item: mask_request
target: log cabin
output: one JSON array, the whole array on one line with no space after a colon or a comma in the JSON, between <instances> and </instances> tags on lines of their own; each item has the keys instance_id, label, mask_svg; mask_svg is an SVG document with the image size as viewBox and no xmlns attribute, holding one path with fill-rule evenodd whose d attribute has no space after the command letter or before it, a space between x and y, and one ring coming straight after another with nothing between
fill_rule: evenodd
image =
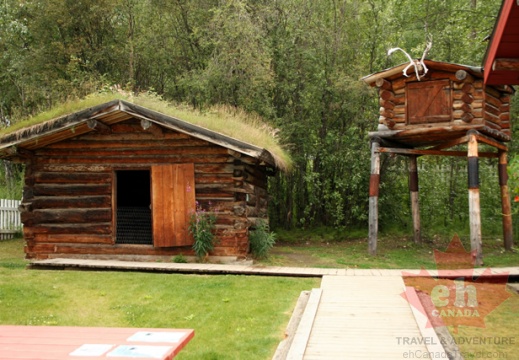
<instances>
[{"instance_id":1,"label":"log cabin","mask_svg":"<svg viewBox=\"0 0 519 360\"><path fill-rule=\"evenodd\" d=\"M246 257L249 250L248 233L258 218L267 219L267 176L273 174L278 168L273 154L267 150L174 117L157 112L125 100L113 100L64 116L4 134L0 138L0 158L25 163L24 187L21 211L26 257L35 259L58 258L86 258L136 260L172 259L175 255L192 255L193 238L188 229L189 218L196 208L216 214L216 244L211 256Z\"/></svg>"},{"instance_id":2,"label":"log cabin","mask_svg":"<svg viewBox=\"0 0 519 360\"><path fill-rule=\"evenodd\" d=\"M426 155L445 156L466 156L468 161L468 175L471 249L476 254L475 265L482 265L481 226L478 169L478 157L498 158L499 184L501 189L504 241L505 249L512 249L512 222L509 191L507 185L507 144L511 139L510 99L515 91L510 85L491 85L484 82L483 68L428 60L413 60L411 64L407 63L366 76L362 80L367 84L377 89L379 101L379 114L377 131L369 133L371 141L371 170L369 200L369 254L376 255L378 224L378 202L380 175L380 153L402 154L409 158L409 184L413 221L413 237L418 244L421 240L420 218L419 214L417 157ZM483 144L496 151L479 151L478 144ZM460 150L459 144L466 146L467 150Z\"/></svg>"}]
</instances>

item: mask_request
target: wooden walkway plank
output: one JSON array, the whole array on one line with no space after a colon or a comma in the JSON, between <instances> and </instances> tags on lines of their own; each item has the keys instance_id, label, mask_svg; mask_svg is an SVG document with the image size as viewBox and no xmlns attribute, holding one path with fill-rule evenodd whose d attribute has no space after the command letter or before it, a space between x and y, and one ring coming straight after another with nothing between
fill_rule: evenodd
<instances>
[{"instance_id":1,"label":"wooden walkway plank","mask_svg":"<svg viewBox=\"0 0 519 360\"><path fill-rule=\"evenodd\" d=\"M398 337L421 337L420 331L408 302L400 295L406 290L401 276L369 276L364 272L358 276L324 276L321 284L322 294L305 353L300 359L306 360L319 359L325 359L329 360L354 358L381 359L402 359L405 351L427 351L426 346L402 346L398 341Z\"/></svg>"}]
</instances>

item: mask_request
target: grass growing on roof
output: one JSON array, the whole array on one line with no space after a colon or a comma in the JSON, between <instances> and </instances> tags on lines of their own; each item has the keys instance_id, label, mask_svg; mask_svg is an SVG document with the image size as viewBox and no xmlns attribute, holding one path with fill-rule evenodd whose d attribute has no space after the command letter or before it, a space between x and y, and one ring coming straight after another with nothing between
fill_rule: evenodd
<instances>
[{"instance_id":1,"label":"grass growing on roof","mask_svg":"<svg viewBox=\"0 0 519 360\"><path fill-rule=\"evenodd\" d=\"M175 359L255 359L262 360L271 359L278 344L284 337L284 331L301 291L319 287L320 279L222 275L215 276L120 272L39 270L26 270L23 265L23 240L0 241L0 307L9 311L0 311L0 324L68 326L178 328L195 328L195 337ZM264 289L270 289L267 297Z\"/></svg>"},{"instance_id":2,"label":"grass growing on roof","mask_svg":"<svg viewBox=\"0 0 519 360\"><path fill-rule=\"evenodd\" d=\"M152 93L143 93L136 95L120 92L103 92L92 94L82 99L68 101L46 111L24 120L15 123L10 127L0 130L0 136L24 128L40 124L46 121L54 119L117 99L127 101L174 118L199 126L267 150L272 154L278 167L283 170L289 170L293 164L289 155L278 142L277 131L267 124L261 117L230 106L220 105L213 106L204 111L195 110L189 106L167 102L157 95Z\"/></svg>"}]
</instances>

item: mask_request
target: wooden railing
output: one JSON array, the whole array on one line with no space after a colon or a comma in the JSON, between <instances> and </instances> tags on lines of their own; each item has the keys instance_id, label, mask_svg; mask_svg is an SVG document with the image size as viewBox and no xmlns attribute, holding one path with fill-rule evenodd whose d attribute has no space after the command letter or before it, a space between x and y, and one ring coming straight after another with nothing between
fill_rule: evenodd
<instances>
[{"instance_id":1,"label":"wooden railing","mask_svg":"<svg viewBox=\"0 0 519 360\"><path fill-rule=\"evenodd\" d=\"M20 213L18 208L21 202L20 200L0 199L0 240L13 238L15 234L21 232L22 225L20 218Z\"/></svg>"}]
</instances>

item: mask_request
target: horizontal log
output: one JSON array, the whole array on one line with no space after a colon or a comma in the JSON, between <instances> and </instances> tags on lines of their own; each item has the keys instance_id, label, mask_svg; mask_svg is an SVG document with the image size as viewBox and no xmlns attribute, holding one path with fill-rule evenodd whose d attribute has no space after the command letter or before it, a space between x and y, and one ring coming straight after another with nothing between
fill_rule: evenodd
<instances>
[{"instance_id":1,"label":"horizontal log","mask_svg":"<svg viewBox=\"0 0 519 360\"><path fill-rule=\"evenodd\" d=\"M470 94L465 93L459 90L453 92L453 99L456 100L460 100L465 103L470 104L474 101L474 96Z\"/></svg>"},{"instance_id":2,"label":"horizontal log","mask_svg":"<svg viewBox=\"0 0 519 360\"><path fill-rule=\"evenodd\" d=\"M509 112L510 110L510 104L508 103L503 103L499 108L500 113L502 113Z\"/></svg>"},{"instance_id":3,"label":"horizontal log","mask_svg":"<svg viewBox=\"0 0 519 360\"><path fill-rule=\"evenodd\" d=\"M472 84L468 83L464 83L464 84L461 89L461 91L465 93L469 93L469 94L474 92L474 86Z\"/></svg>"},{"instance_id":4,"label":"horizontal log","mask_svg":"<svg viewBox=\"0 0 519 360\"><path fill-rule=\"evenodd\" d=\"M501 103L504 104L509 104L511 98L509 94L503 94L500 98Z\"/></svg>"},{"instance_id":5,"label":"horizontal log","mask_svg":"<svg viewBox=\"0 0 519 360\"><path fill-rule=\"evenodd\" d=\"M473 84L474 88L477 89L481 89L485 88L485 86L483 80L484 79L480 79L476 80Z\"/></svg>"},{"instance_id":6,"label":"horizontal log","mask_svg":"<svg viewBox=\"0 0 519 360\"><path fill-rule=\"evenodd\" d=\"M52 196L93 195L111 195L112 188L111 184L98 184L86 185L76 184L72 185L64 184L55 184L51 185L37 184L32 188L33 196Z\"/></svg>"},{"instance_id":7,"label":"horizontal log","mask_svg":"<svg viewBox=\"0 0 519 360\"><path fill-rule=\"evenodd\" d=\"M510 113L508 112L501 112L499 116L499 120L502 122L509 122L510 120Z\"/></svg>"},{"instance_id":8,"label":"horizontal log","mask_svg":"<svg viewBox=\"0 0 519 360\"><path fill-rule=\"evenodd\" d=\"M477 118L483 118L483 110L482 108L476 109L478 108L474 109L473 107L472 112L472 114Z\"/></svg>"},{"instance_id":9,"label":"horizontal log","mask_svg":"<svg viewBox=\"0 0 519 360\"><path fill-rule=\"evenodd\" d=\"M491 105L498 109L501 107L502 103L500 99L501 98L494 97L492 94L488 93L487 92L485 100L486 102L486 103Z\"/></svg>"},{"instance_id":10,"label":"horizontal log","mask_svg":"<svg viewBox=\"0 0 519 360\"><path fill-rule=\"evenodd\" d=\"M379 110L380 115L385 117L388 118L393 118L394 116L394 112L391 110L386 109L382 107Z\"/></svg>"},{"instance_id":11,"label":"horizontal log","mask_svg":"<svg viewBox=\"0 0 519 360\"><path fill-rule=\"evenodd\" d=\"M112 245L114 242L112 236L106 235L76 235L72 236L65 234L35 234L33 241L36 243L66 243L89 244L105 244Z\"/></svg>"},{"instance_id":12,"label":"horizontal log","mask_svg":"<svg viewBox=\"0 0 519 360\"><path fill-rule=\"evenodd\" d=\"M501 113L499 109L488 103L486 103L483 110L484 110L485 113L488 113L494 115L495 117L499 117L500 113Z\"/></svg>"},{"instance_id":13,"label":"horizontal log","mask_svg":"<svg viewBox=\"0 0 519 360\"><path fill-rule=\"evenodd\" d=\"M112 256L117 255L152 255L156 256L167 255L171 255L181 253L188 256L194 255L190 246L174 248L164 248L158 247L156 248L151 245L125 245L119 244L115 245L101 244L69 244L63 243L59 244L51 243L36 243L29 247L29 251L36 254L60 255L64 256L69 255L108 255Z\"/></svg>"},{"instance_id":14,"label":"horizontal log","mask_svg":"<svg viewBox=\"0 0 519 360\"><path fill-rule=\"evenodd\" d=\"M383 90L379 92L379 96L381 100L386 101L394 101L395 97L395 94L391 91L385 90Z\"/></svg>"},{"instance_id":15,"label":"horizontal log","mask_svg":"<svg viewBox=\"0 0 519 360\"><path fill-rule=\"evenodd\" d=\"M501 125L500 123L496 123L488 119L485 119L485 125L489 128L496 131L501 131Z\"/></svg>"},{"instance_id":16,"label":"horizontal log","mask_svg":"<svg viewBox=\"0 0 519 360\"><path fill-rule=\"evenodd\" d=\"M515 58L496 58L493 63L492 66L492 70L497 71L519 71L519 59Z\"/></svg>"},{"instance_id":17,"label":"horizontal log","mask_svg":"<svg viewBox=\"0 0 519 360\"><path fill-rule=\"evenodd\" d=\"M148 155L116 156L104 156L102 161L110 163L112 167L122 167L129 166L134 167L137 165L141 166L145 164L149 166L157 164L172 163L214 163L212 164L232 162L233 158L228 155L191 155L193 154L185 155L175 154L177 155L172 155L152 156ZM100 158L90 157L75 157L59 156L49 157L47 156L45 160L47 164L60 165L71 164L78 165L97 164L100 162Z\"/></svg>"},{"instance_id":18,"label":"horizontal log","mask_svg":"<svg viewBox=\"0 0 519 360\"><path fill-rule=\"evenodd\" d=\"M386 90L390 90L392 89L392 85L391 82L387 81L387 80L382 78L378 78L375 82L375 84L378 88Z\"/></svg>"},{"instance_id":19,"label":"horizontal log","mask_svg":"<svg viewBox=\"0 0 519 360\"><path fill-rule=\"evenodd\" d=\"M55 196L37 197L33 199L31 205L32 209L41 209L64 208L111 208L112 200L110 195L98 196L88 196L78 195L76 196Z\"/></svg>"},{"instance_id":20,"label":"horizontal log","mask_svg":"<svg viewBox=\"0 0 519 360\"><path fill-rule=\"evenodd\" d=\"M384 108L389 110L393 110L395 107L395 103L389 100L384 100L382 99L381 103L380 101L380 106Z\"/></svg>"},{"instance_id":21,"label":"horizontal log","mask_svg":"<svg viewBox=\"0 0 519 360\"><path fill-rule=\"evenodd\" d=\"M379 152L384 153L394 154L415 155L429 155L444 156L448 156L467 157L467 151L445 150L438 150L416 149L392 148L379 147ZM497 153L489 152L481 152L478 154L480 157L491 158L496 158L499 156Z\"/></svg>"},{"instance_id":22,"label":"horizontal log","mask_svg":"<svg viewBox=\"0 0 519 360\"><path fill-rule=\"evenodd\" d=\"M496 88L492 86L487 86L484 88L485 94L485 98L489 95L490 95L496 98L499 98L504 95L503 94L501 91Z\"/></svg>"},{"instance_id":23,"label":"horizontal log","mask_svg":"<svg viewBox=\"0 0 519 360\"><path fill-rule=\"evenodd\" d=\"M31 226L43 223L62 224L76 224L87 223L108 222L112 220L112 213L111 209L47 209L43 210L35 210L31 212L25 212L21 213L21 220L24 226Z\"/></svg>"},{"instance_id":24,"label":"horizontal log","mask_svg":"<svg viewBox=\"0 0 519 360\"><path fill-rule=\"evenodd\" d=\"M90 165L86 164L57 164L39 163L33 165L34 171L51 172L106 172L111 173L113 170L113 166L109 164L98 164L100 163Z\"/></svg>"},{"instance_id":25,"label":"horizontal log","mask_svg":"<svg viewBox=\"0 0 519 360\"><path fill-rule=\"evenodd\" d=\"M395 116L400 115L402 115L406 113L406 107L402 105L398 105L400 106L396 106L393 110L393 112Z\"/></svg>"},{"instance_id":26,"label":"horizontal log","mask_svg":"<svg viewBox=\"0 0 519 360\"><path fill-rule=\"evenodd\" d=\"M474 116L473 114L469 112L465 112L465 113L461 118L462 121L466 123L470 123L474 118Z\"/></svg>"},{"instance_id":27,"label":"horizontal log","mask_svg":"<svg viewBox=\"0 0 519 360\"><path fill-rule=\"evenodd\" d=\"M37 151L36 156L49 156L53 157L58 156L65 156L71 159L72 163L74 157L78 157L82 158L87 157L103 158L131 157L144 156L158 156L165 155L170 156L179 155L183 156L188 155L220 155L227 154L227 149L220 147L184 147L166 148L162 147L135 149L128 148L120 149L85 149L78 151L72 151L68 150L44 148Z\"/></svg>"},{"instance_id":28,"label":"horizontal log","mask_svg":"<svg viewBox=\"0 0 519 360\"><path fill-rule=\"evenodd\" d=\"M475 89L475 90L472 94L475 100L484 100L485 96L485 91L484 93L483 89Z\"/></svg>"},{"instance_id":29,"label":"horizontal log","mask_svg":"<svg viewBox=\"0 0 519 360\"><path fill-rule=\"evenodd\" d=\"M461 70L456 71L455 75L455 79L460 82L462 81L468 83L473 83L474 81L474 80L473 76L468 73L467 71L463 70L459 69Z\"/></svg>"},{"instance_id":30,"label":"horizontal log","mask_svg":"<svg viewBox=\"0 0 519 360\"><path fill-rule=\"evenodd\" d=\"M110 173L76 172L64 172L60 173L56 172L36 172L32 175L36 183L60 183L77 184L84 183L82 184L91 183L95 183L99 184L104 183L112 183L112 177Z\"/></svg>"},{"instance_id":31,"label":"horizontal log","mask_svg":"<svg viewBox=\"0 0 519 360\"><path fill-rule=\"evenodd\" d=\"M467 113L471 112L471 106L461 101L454 101L453 104L453 109L456 110L461 110Z\"/></svg>"},{"instance_id":32,"label":"horizontal log","mask_svg":"<svg viewBox=\"0 0 519 360\"><path fill-rule=\"evenodd\" d=\"M72 151L72 150L99 149L137 149L160 148L195 147L217 147L216 145L212 145L205 141L192 138L188 139L170 139L156 140L155 138L148 140L143 140L139 137L132 141L122 141L115 139L111 141L99 139L99 137L93 137L90 141L83 138L76 140L68 140L48 145L47 148L57 150L59 149Z\"/></svg>"},{"instance_id":33,"label":"horizontal log","mask_svg":"<svg viewBox=\"0 0 519 360\"><path fill-rule=\"evenodd\" d=\"M484 120L495 124L499 124L499 116L491 113L487 111L486 111L483 116Z\"/></svg>"},{"instance_id":34,"label":"horizontal log","mask_svg":"<svg viewBox=\"0 0 519 360\"><path fill-rule=\"evenodd\" d=\"M195 180L196 184L230 184L234 183L234 179L231 174L223 174L220 176L216 176L213 174L196 174L195 172Z\"/></svg>"},{"instance_id":35,"label":"horizontal log","mask_svg":"<svg viewBox=\"0 0 519 360\"><path fill-rule=\"evenodd\" d=\"M478 100L474 100L471 105L472 109L483 108L485 102L483 101L485 100L479 99Z\"/></svg>"},{"instance_id":36,"label":"horizontal log","mask_svg":"<svg viewBox=\"0 0 519 360\"><path fill-rule=\"evenodd\" d=\"M93 224L89 223L73 224L41 224L34 226L24 226L24 233L27 231L28 234L69 234L74 235L78 234L83 235L91 234L89 235L98 234L112 234L112 226L111 222L109 223L97 223Z\"/></svg>"}]
</instances>

